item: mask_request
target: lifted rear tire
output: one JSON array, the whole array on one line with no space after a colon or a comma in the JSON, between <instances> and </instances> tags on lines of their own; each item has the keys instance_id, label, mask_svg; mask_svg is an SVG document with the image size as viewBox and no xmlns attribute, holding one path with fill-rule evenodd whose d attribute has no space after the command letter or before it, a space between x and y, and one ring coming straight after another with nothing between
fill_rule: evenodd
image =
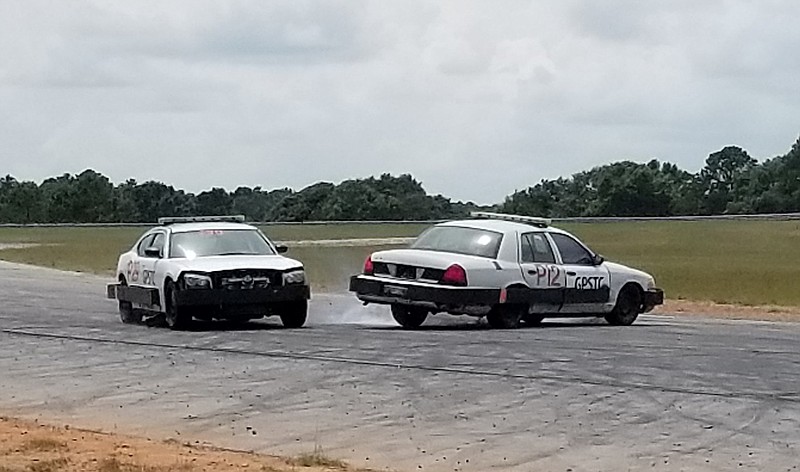
<instances>
[{"instance_id":1,"label":"lifted rear tire","mask_svg":"<svg viewBox=\"0 0 800 472\"><path fill-rule=\"evenodd\" d=\"M392 304L391 307L392 316L399 325L406 329L415 329L421 326L428 316L428 311L423 308L398 304Z\"/></svg>"},{"instance_id":2,"label":"lifted rear tire","mask_svg":"<svg viewBox=\"0 0 800 472\"><path fill-rule=\"evenodd\" d=\"M282 323L285 328L299 328L303 326L307 318L307 300L300 300L292 302L288 302L282 305L280 315Z\"/></svg>"},{"instance_id":3,"label":"lifted rear tire","mask_svg":"<svg viewBox=\"0 0 800 472\"><path fill-rule=\"evenodd\" d=\"M135 310L132 305L132 302L120 300L118 303L120 316L121 321L125 324L140 324L143 318L142 314L139 310ZM120 286L127 286L127 282L125 278L121 276L120 281Z\"/></svg>"},{"instance_id":4,"label":"lifted rear tire","mask_svg":"<svg viewBox=\"0 0 800 472\"><path fill-rule=\"evenodd\" d=\"M526 326L540 326L545 316L541 314L524 314L522 319Z\"/></svg>"},{"instance_id":5,"label":"lifted rear tire","mask_svg":"<svg viewBox=\"0 0 800 472\"><path fill-rule=\"evenodd\" d=\"M487 321L492 328L499 329L515 329L519 327L523 316L526 311L526 307L518 305L495 305L487 315Z\"/></svg>"}]
</instances>

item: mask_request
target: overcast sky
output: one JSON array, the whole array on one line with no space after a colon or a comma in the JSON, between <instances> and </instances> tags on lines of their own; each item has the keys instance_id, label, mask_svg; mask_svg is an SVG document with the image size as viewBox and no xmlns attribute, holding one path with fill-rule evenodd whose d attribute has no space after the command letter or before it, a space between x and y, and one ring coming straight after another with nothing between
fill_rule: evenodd
<instances>
[{"instance_id":1,"label":"overcast sky","mask_svg":"<svg viewBox=\"0 0 800 472\"><path fill-rule=\"evenodd\" d=\"M516 189L618 160L667 160L693 172L701 168L708 154L734 143L761 160L785 153L800 134L800 3L796 0L724 1L703 0L401 1L62 1L0 0L0 173L31 181L92 168L118 183L128 178L158 180L195 193L218 185L232 191L239 185L301 188L322 180L331 182L386 173L412 173L429 192L481 203L497 202Z\"/></svg>"}]
</instances>

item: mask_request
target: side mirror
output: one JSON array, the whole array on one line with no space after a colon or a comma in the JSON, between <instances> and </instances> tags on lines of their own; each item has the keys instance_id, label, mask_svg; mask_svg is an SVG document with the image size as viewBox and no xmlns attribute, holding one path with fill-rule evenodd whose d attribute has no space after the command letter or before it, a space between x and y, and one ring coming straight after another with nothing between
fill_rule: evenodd
<instances>
[{"instance_id":1,"label":"side mirror","mask_svg":"<svg viewBox=\"0 0 800 472\"><path fill-rule=\"evenodd\" d=\"M287 252L288 251L288 247L284 245L276 245L276 249L278 253L282 254Z\"/></svg>"},{"instance_id":2,"label":"side mirror","mask_svg":"<svg viewBox=\"0 0 800 472\"><path fill-rule=\"evenodd\" d=\"M161 249L157 247L151 247L153 246L146 248L144 252L147 257L160 258L161 258Z\"/></svg>"},{"instance_id":3,"label":"side mirror","mask_svg":"<svg viewBox=\"0 0 800 472\"><path fill-rule=\"evenodd\" d=\"M597 266L597 265L601 265L605 260L604 257L598 254L595 254L593 257L593 264Z\"/></svg>"}]
</instances>

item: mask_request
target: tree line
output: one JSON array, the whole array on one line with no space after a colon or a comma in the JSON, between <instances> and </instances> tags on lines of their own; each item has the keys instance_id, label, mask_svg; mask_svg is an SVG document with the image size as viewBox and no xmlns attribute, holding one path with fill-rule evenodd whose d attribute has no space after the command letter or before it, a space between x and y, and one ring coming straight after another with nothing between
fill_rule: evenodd
<instances>
[{"instance_id":1,"label":"tree line","mask_svg":"<svg viewBox=\"0 0 800 472\"><path fill-rule=\"evenodd\" d=\"M69 223L154 222L161 216L244 214L249 221L293 221L430 220L464 217L476 209L488 209L511 213L552 217L591 216L658 216L793 212L800 211L800 141L799 137L789 152L760 163L739 146L729 146L709 155L700 171L692 174L672 164L654 159L645 164L622 160L563 178L544 180L524 190L514 192L497 205L480 207L471 202L454 201L441 195L429 195L418 181L408 174L346 180L338 184L320 182L298 191L287 188L267 190L242 186L231 192L216 187L195 195L157 181L138 182L132 179L116 185L105 176L90 169L76 175L68 174L46 179L40 184L30 181L19 181L9 174L0 179L0 223Z\"/></svg>"},{"instance_id":2,"label":"tree line","mask_svg":"<svg viewBox=\"0 0 800 472\"><path fill-rule=\"evenodd\" d=\"M231 192L216 187L195 195L157 181L138 183L132 179L115 186L106 176L90 169L76 175L66 174L45 180L39 185L30 181L19 181L10 175L0 178L0 223L70 223L155 222L160 216L185 216L243 214L250 221L327 221L447 219L467 214L475 205L454 202L440 195L431 196L426 193L421 184L408 174L393 176L388 174L362 179L346 180L337 185L326 182L318 183L297 191L287 188L267 190L242 186Z\"/></svg>"},{"instance_id":3,"label":"tree line","mask_svg":"<svg viewBox=\"0 0 800 472\"><path fill-rule=\"evenodd\" d=\"M645 164L623 161L613 163L575 174L570 178L546 180L508 196L499 207L504 212L555 217L596 216L666 216L767 213L800 211L800 137L787 154L772 158L760 163L739 146L728 146L709 155L703 168L694 174L678 168L676 165L654 159Z\"/></svg>"}]
</instances>

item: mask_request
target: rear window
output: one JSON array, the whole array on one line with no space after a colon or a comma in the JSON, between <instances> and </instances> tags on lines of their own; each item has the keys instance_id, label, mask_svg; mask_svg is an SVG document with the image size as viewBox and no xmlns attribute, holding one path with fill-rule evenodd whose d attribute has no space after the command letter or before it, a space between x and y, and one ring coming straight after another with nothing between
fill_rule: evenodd
<instances>
[{"instance_id":1,"label":"rear window","mask_svg":"<svg viewBox=\"0 0 800 472\"><path fill-rule=\"evenodd\" d=\"M414 249L419 249L463 254L491 258L496 258L503 237L501 233L479 229L451 226L436 226L424 231L410 247Z\"/></svg>"}]
</instances>

